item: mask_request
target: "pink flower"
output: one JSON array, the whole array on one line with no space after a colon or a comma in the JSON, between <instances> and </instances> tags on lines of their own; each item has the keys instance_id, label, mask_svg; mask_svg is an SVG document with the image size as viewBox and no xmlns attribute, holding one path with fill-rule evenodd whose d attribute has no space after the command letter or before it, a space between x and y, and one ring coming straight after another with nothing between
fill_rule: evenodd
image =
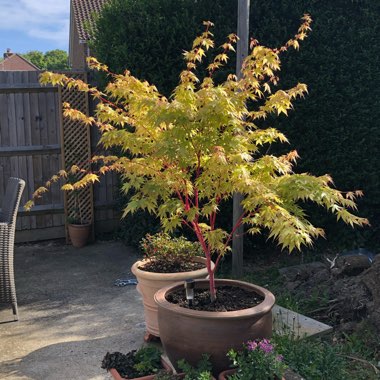
<instances>
[{"instance_id":1,"label":"pink flower","mask_svg":"<svg viewBox=\"0 0 380 380\"><path fill-rule=\"evenodd\" d=\"M253 351L257 348L258 344L256 341L248 341L247 344L248 350Z\"/></svg>"},{"instance_id":2,"label":"pink flower","mask_svg":"<svg viewBox=\"0 0 380 380\"><path fill-rule=\"evenodd\" d=\"M269 343L271 342L270 341L266 339L263 339L263 340L259 342L259 348L267 354L272 352L274 349L273 345Z\"/></svg>"}]
</instances>

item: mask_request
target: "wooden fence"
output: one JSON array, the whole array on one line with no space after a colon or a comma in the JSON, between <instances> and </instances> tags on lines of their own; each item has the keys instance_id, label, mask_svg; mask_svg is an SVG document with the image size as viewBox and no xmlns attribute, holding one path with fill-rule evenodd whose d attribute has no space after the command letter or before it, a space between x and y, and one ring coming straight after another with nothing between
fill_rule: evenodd
<instances>
[{"instance_id":1,"label":"wooden fence","mask_svg":"<svg viewBox=\"0 0 380 380\"><path fill-rule=\"evenodd\" d=\"M62 167L61 156L61 134L60 130L62 123L61 106L61 95L57 87L49 86L40 86L38 82L39 71L21 71L7 72L0 72L0 200L3 199L7 177L14 176L25 179L26 185L22 200L22 204L31 198L33 191L40 186ZM38 202L31 212L27 213L20 209L17 225L16 241L31 241L65 237L65 220L63 195L57 184ZM95 216L95 226L97 232L105 232L113 229L117 223L119 215L113 209L116 187L116 177L109 176L94 188Z\"/></svg>"}]
</instances>

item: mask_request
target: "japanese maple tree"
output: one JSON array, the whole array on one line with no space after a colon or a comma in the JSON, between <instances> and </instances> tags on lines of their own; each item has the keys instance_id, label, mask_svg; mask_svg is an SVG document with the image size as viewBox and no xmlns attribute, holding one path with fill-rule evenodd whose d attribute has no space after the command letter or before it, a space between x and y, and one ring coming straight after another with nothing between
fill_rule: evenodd
<instances>
[{"instance_id":1,"label":"japanese maple tree","mask_svg":"<svg viewBox=\"0 0 380 380\"><path fill-rule=\"evenodd\" d=\"M344 193L332 187L332 180L329 175L315 176L306 173L296 174L292 170L298 156L296 150L279 156L266 153L269 143L288 143L286 136L274 127L258 127L257 122L271 114L287 114L296 98L305 96L307 85L299 83L288 90L276 89L281 62L279 56L289 48L299 49L299 42L306 38L311 22L310 16L304 15L296 36L277 49L260 45L256 40L251 40L250 53L243 63L241 80L231 74L221 83L214 83L214 75L227 61L238 36L231 34L207 69L208 74L203 78L198 78L197 71L208 51L215 47L210 29L212 22L205 22L205 31L195 39L191 50L184 53L186 68L180 75L179 85L175 88L170 98L163 97L153 85L135 78L128 70L123 74L114 74L92 57L88 62L90 67L107 73L110 80L104 92L62 74L42 73L42 82L63 85L87 92L99 100L94 117L89 117L65 104L64 115L98 127L101 132L100 144L107 148L117 147L125 153L119 156L96 156L92 159L103 164L98 172L86 173L78 183L64 185L63 190L73 190L98 180L99 175L111 170L121 173L123 192L134 192L125 208L124 215L142 208L159 216L163 229L169 232L181 226L186 226L194 232L201 245L207 261L211 299L216 297L215 274L221 259L230 248L231 239L238 225L244 224L249 234L266 232L282 246L290 251L312 244L313 239L323 235L323 230L312 225L307 219L300 203L306 201L315 202L351 226L367 224L367 220L354 215L350 210L356 210L355 198L361 195L360 191ZM235 226L229 231L219 228L217 222L221 203L237 192L244 194L243 212ZM81 170L77 165L70 170L75 173ZM41 188L36 191L35 197L47 189ZM63 170L53 181L66 174ZM212 256L215 260L215 268L211 267Z\"/></svg>"}]
</instances>

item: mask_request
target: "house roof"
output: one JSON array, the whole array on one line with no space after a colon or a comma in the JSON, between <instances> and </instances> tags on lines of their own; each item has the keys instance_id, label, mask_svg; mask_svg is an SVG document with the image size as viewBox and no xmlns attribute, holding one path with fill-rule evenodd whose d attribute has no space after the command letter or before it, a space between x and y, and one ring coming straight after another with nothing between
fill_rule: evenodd
<instances>
[{"instance_id":1,"label":"house roof","mask_svg":"<svg viewBox=\"0 0 380 380\"><path fill-rule=\"evenodd\" d=\"M4 60L0 62L0 71L37 71L40 69L39 68L29 61L23 57L18 54L12 53L11 54L7 56Z\"/></svg>"},{"instance_id":2,"label":"house roof","mask_svg":"<svg viewBox=\"0 0 380 380\"><path fill-rule=\"evenodd\" d=\"M78 32L79 40L86 41L90 39L90 37L85 28L86 23L92 21L94 17L93 16L94 14L99 13L104 5L108 0L71 0L72 7L72 11L74 16L74 21L76 25Z\"/></svg>"}]
</instances>

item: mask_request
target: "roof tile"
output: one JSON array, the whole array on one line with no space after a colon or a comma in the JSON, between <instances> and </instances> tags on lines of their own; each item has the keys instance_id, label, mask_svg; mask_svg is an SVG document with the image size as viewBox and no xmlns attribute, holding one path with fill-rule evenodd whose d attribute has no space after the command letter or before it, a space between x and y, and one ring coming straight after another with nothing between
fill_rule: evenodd
<instances>
[{"instance_id":1,"label":"roof tile","mask_svg":"<svg viewBox=\"0 0 380 380\"><path fill-rule=\"evenodd\" d=\"M39 68L29 61L23 57L18 54L13 54L11 55L0 62L0 71L35 71L39 70Z\"/></svg>"},{"instance_id":2,"label":"roof tile","mask_svg":"<svg viewBox=\"0 0 380 380\"><path fill-rule=\"evenodd\" d=\"M74 16L74 21L77 27L80 41L81 39L86 41L91 38L86 30L85 26L88 21L91 22L93 19L93 14L99 13L104 5L108 0L72 0L72 9Z\"/></svg>"}]
</instances>

